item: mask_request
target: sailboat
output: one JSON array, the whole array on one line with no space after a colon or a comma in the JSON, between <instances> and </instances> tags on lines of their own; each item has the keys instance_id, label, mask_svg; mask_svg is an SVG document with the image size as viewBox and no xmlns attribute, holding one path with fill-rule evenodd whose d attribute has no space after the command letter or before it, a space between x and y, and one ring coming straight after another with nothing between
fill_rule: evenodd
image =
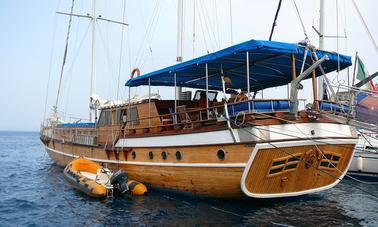
<instances>
[{"instance_id":1,"label":"sailboat","mask_svg":"<svg viewBox=\"0 0 378 227\"><path fill-rule=\"evenodd\" d=\"M320 96L318 101L319 109L323 114L356 127L359 135L359 141L348 174L360 177L369 178L376 181L378 176L378 97L376 93L376 87L372 80L378 76L378 72L370 75L358 54L356 53L353 76L351 88L349 85L349 77L348 80L348 86L342 85L337 86L337 92L333 92L332 85L327 84L332 92L331 100L323 100L323 96L322 91L319 92ZM378 46L372 35L370 30L359 9L355 1L353 0L352 3L370 40L378 54ZM320 26L320 30L324 31L324 13L321 9ZM323 32L319 32L320 47L323 43L324 36ZM318 87L323 87L323 80L319 80ZM324 9L324 0L320 0L320 4ZM354 82L356 78L361 81L357 83Z\"/></svg>"},{"instance_id":2,"label":"sailboat","mask_svg":"<svg viewBox=\"0 0 378 227\"><path fill-rule=\"evenodd\" d=\"M300 82L306 79L312 79L312 91L316 100L316 77L351 66L351 57L339 54L316 49L312 46L294 43L254 40L250 40L203 56L139 76L139 69L134 69L132 75L125 85L129 89L140 86L149 86L148 95L142 95L119 102L108 102L104 104L91 102L91 123L62 123L55 117L46 119L40 133L42 142L49 156L58 164L64 166L77 157L83 157L101 164L113 170L120 169L125 170L131 178L153 187L197 195L222 198L272 198L298 196L321 191L331 188L338 184L345 175L351 163L358 137L354 127L337 121L321 114L318 110L316 101L305 109L299 110L297 91L304 88ZM264 89L288 84L291 90L289 99L257 99L251 94ZM159 95L151 92L153 86L175 87L175 99L161 99ZM194 96L189 92L178 92L180 87L195 89Z\"/></svg>"}]
</instances>

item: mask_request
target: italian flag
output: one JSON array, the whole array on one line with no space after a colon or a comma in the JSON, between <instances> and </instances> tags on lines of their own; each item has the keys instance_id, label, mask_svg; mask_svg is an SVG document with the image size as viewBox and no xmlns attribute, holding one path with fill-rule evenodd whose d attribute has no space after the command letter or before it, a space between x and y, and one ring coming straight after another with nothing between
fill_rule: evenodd
<instances>
[{"instance_id":1,"label":"italian flag","mask_svg":"<svg viewBox=\"0 0 378 227\"><path fill-rule=\"evenodd\" d=\"M360 58L357 55L357 65L358 69L356 78L361 81L370 76L370 75L367 70L367 69ZM376 91L376 87L375 87L373 82L371 79L369 82L369 89L373 91Z\"/></svg>"}]
</instances>

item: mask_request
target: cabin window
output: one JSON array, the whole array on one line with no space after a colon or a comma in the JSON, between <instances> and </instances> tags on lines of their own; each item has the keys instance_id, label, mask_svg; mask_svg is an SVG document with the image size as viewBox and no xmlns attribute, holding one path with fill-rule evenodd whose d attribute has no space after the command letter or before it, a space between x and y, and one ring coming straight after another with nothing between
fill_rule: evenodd
<instances>
[{"instance_id":1,"label":"cabin window","mask_svg":"<svg viewBox=\"0 0 378 227\"><path fill-rule=\"evenodd\" d=\"M112 125L112 112L108 111L102 111L100 114L99 121L98 119L98 124L99 126Z\"/></svg>"},{"instance_id":2,"label":"cabin window","mask_svg":"<svg viewBox=\"0 0 378 227\"><path fill-rule=\"evenodd\" d=\"M225 159L225 152L222 150L218 150L217 155L218 159L223 160Z\"/></svg>"},{"instance_id":3,"label":"cabin window","mask_svg":"<svg viewBox=\"0 0 378 227\"><path fill-rule=\"evenodd\" d=\"M125 123L126 123L127 120L126 115L126 110L119 109L117 110L116 111L116 120L115 124L117 125L121 125Z\"/></svg>"},{"instance_id":4,"label":"cabin window","mask_svg":"<svg viewBox=\"0 0 378 227\"><path fill-rule=\"evenodd\" d=\"M106 124L108 125L112 125L112 112L111 111L107 111L105 112L106 120Z\"/></svg>"},{"instance_id":5,"label":"cabin window","mask_svg":"<svg viewBox=\"0 0 378 227\"><path fill-rule=\"evenodd\" d=\"M135 161L136 155L135 151L134 150L131 154L131 156Z\"/></svg>"},{"instance_id":6,"label":"cabin window","mask_svg":"<svg viewBox=\"0 0 378 227\"><path fill-rule=\"evenodd\" d=\"M138 117L138 112L136 107L132 107L134 108L130 108L129 111L129 120L131 125L134 125L139 124Z\"/></svg>"},{"instance_id":7,"label":"cabin window","mask_svg":"<svg viewBox=\"0 0 378 227\"><path fill-rule=\"evenodd\" d=\"M117 125L120 125L126 123L127 120L126 115L126 110L117 110Z\"/></svg>"},{"instance_id":8,"label":"cabin window","mask_svg":"<svg viewBox=\"0 0 378 227\"><path fill-rule=\"evenodd\" d=\"M153 154L154 153L150 151L148 155L150 160L152 160L154 156Z\"/></svg>"},{"instance_id":9,"label":"cabin window","mask_svg":"<svg viewBox=\"0 0 378 227\"><path fill-rule=\"evenodd\" d=\"M98 125L101 126L105 125L105 112L103 111L101 111L98 121Z\"/></svg>"},{"instance_id":10,"label":"cabin window","mask_svg":"<svg viewBox=\"0 0 378 227\"><path fill-rule=\"evenodd\" d=\"M285 157L274 159L272 160L271 165L271 166L267 175L268 177L282 174L286 172L294 171L297 169L298 165L302 159L301 158L301 154L294 154Z\"/></svg>"},{"instance_id":11,"label":"cabin window","mask_svg":"<svg viewBox=\"0 0 378 227\"><path fill-rule=\"evenodd\" d=\"M176 159L177 160L181 160L182 158L181 152L180 151L176 151L175 155Z\"/></svg>"},{"instance_id":12,"label":"cabin window","mask_svg":"<svg viewBox=\"0 0 378 227\"><path fill-rule=\"evenodd\" d=\"M319 165L319 169L334 170L336 168L337 168L338 163L340 162L341 156L340 154L330 153L324 153L324 155L321 160Z\"/></svg>"},{"instance_id":13,"label":"cabin window","mask_svg":"<svg viewBox=\"0 0 378 227\"><path fill-rule=\"evenodd\" d=\"M164 150L161 154L162 159L165 160L167 159L167 154Z\"/></svg>"},{"instance_id":14,"label":"cabin window","mask_svg":"<svg viewBox=\"0 0 378 227\"><path fill-rule=\"evenodd\" d=\"M210 91L208 91L208 100L211 101L216 101L216 99L218 92ZM197 90L193 98L193 100L197 100L196 101L200 100L201 96L201 92L202 94L207 92L204 90Z\"/></svg>"}]
</instances>

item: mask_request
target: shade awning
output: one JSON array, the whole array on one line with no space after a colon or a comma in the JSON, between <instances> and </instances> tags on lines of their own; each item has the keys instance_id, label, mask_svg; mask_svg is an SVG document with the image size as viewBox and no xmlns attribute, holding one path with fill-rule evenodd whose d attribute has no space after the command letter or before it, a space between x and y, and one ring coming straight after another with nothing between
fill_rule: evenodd
<instances>
[{"instance_id":1,"label":"shade awning","mask_svg":"<svg viewBox=\"0 0 378 227\"><path fill-rule=\"evenodd\" d=\"M254 91L287 84L291 82L292 78L292 66L291 55L294 55L296 59L296 71L298 76L301 69L302 64L306 47L298 44L293 44L280 42L268 41L250 40L207 55L152 72L142 75L138 77L129 79L125 85L131 87L143 85L162 86L175 86L175 73L176 75L176 85L180 87L197 88L205 89L206 85L206 63L208 66L208 79L209 89L214 90L222 90L221 69L223 69L224 76L229 78L230 82L227 87L237 89L247 90L247 70L246 57L247 51L249 56L250 86L250 91ZM317 50L316 53L319 59L326 54L330 59L322 64L323 69L327 73L348 67L352 64L351 57L335 53ZM311 66L313 61L310 50L308 51L305 64L304 70ZM321 73L318 68L315 74L320 77Z\"/></svg>"}]
</instances>

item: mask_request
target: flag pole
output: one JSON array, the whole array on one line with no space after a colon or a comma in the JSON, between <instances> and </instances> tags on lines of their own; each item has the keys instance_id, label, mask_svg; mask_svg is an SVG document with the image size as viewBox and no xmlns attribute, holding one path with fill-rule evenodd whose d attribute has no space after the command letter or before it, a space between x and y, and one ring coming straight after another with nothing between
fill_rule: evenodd
<instances>
[{"instance_id":1,"label":"flag pole","mask_svg":"<svg viewBox=\"0 0 378 227\"><path fill-rule=\"evenodd\" d=\"M358 56L358 52L357 50L355 57L354 67L352 81L352 88L355 84L354 85L355 82L356 73L357 63Z\"/></svg>"}]
</instances>

